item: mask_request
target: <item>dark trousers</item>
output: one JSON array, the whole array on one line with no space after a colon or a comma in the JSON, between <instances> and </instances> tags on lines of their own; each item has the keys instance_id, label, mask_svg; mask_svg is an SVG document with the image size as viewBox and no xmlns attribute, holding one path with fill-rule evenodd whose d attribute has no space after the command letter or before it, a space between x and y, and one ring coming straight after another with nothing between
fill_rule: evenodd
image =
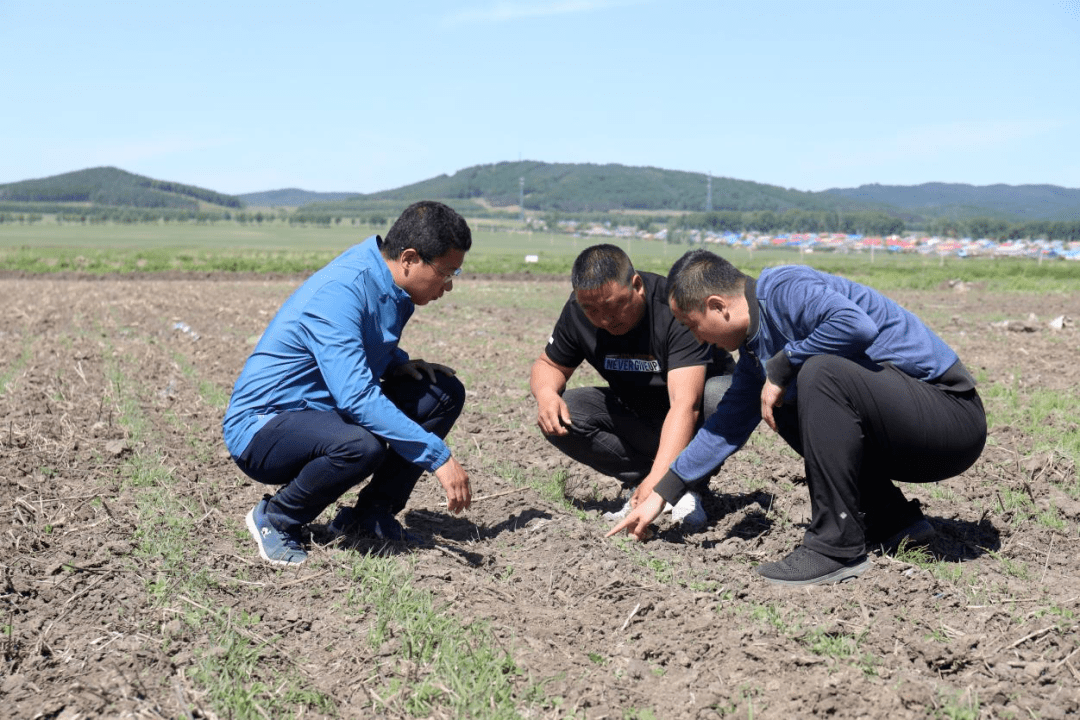
<instances>
[{"instance_id":1,"label":"dark trousers","mask_svg":"<svg viewBox=\"0 0 1080 720\"><path fill-rule=\"evenodd\" d=\"M798 373L798 402L774 409L780 435L803 457L811 499L811 520L802 544L818 552L838 558L854 558L864 553L867 531L879 538L900 530L920 517L893 482L935 482L961 474L978 459L986 440L986 417L977 391L955 392L914 379L891 366L863 365L838 356L820 355L808 360Z\"/></svg>"},{"instance_id":2,"label":"dark trousers","mask_svg":"<svg viewBox=\"0 0 1080 720\"><path fill-rule=\"evenodd\" d=\"M342 495L371 475L371 480L360 493L357 508L381 506L396 514L402 510L423 470L391 450L385 441L335 411L302 410L281 413L266 424L256 435L237 461L239 468L252 479L265 484L282 486L268 503L267 514L272 524L282 530L296 529L313 520ZM464 406L465 390L458 378L435 372L436 383L397 376L382 383L383 393L403 412L427 430L443 438L449 433Z\"/></svg>"},{"instance_id":3,"label":"dark trousers","mask_svg":"<svg viewBox=\"0 0 1080 720\"><path fill-rule=\"evenodd\" d=\"M649 472L659 447L661 431L668 409L666 405L651 411L628 404L607 386L601 387L582 387L565 391L563 398L569 409L573 426L565 436L546 436L548 441L567 456L619 481L628 487L636 486ZM698 427L713 412L732 380L730 374L708 378L704 394L704 412L699 416Z\"/></svg>"}]
</instances>

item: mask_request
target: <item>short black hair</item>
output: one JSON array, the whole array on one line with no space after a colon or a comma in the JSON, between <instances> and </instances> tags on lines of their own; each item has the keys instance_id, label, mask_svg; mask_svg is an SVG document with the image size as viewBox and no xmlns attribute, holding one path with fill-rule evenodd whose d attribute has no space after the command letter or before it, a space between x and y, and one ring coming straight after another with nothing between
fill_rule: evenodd
<instances>
[{"instance_id":1,"label":"short black hair","mask_svg":"<svg viewBox=\"0 0 1080 720\"><path fill-rule=\"evenodd\" d=\"M380 246L382 255L388 259L397 259L407 249L414 249L424 261L430 261L452 250L469 251L472 243L471 232L466 221L455 211L443 203L425 200L414 203L405 209L388 231Z\"/></svg>"},{"instance_id":2,"label":"short black hair","mask_svg":"<svg viewBox=\"0 0 1080 720\"><path fill-rule=\"evenodd\" d=\"M571 273L571 283L574 290L594 290L602 287L613 281L618 282L625 287L630 285L636 273L628 255L620 247L609 244L600 244L586 248L580 253L574 262Z\"/></svg>"},{"instance_id":3,"label":"short black hair","mask_svg":"<svg viewBox=\"0 0 1080 720\"><path fill-rule=\"evenodd\" d=\"M723 258L707 250L697 249L686 253L676 261L668 273L667 284L669 299L681 312L699 311L703 308L705 300L711 295L732 296L742 292L748 277Z\"/></svg>"}]
</instances>

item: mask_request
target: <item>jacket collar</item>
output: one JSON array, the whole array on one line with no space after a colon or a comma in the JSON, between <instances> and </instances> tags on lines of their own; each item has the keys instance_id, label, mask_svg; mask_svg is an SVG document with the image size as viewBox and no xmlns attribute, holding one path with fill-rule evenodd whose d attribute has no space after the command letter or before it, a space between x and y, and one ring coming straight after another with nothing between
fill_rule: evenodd
<instances>
[{"instance_id":1,"label":"jacket collar","mask_svg":"<svg viewBox=\"0 0 1080 720\"><path fill-rule=\"evenodd\" d=\"M744 291L745 298L748 306L750 320L746 339L744 341L744 345L748 345L757 339L759 328L759 304L756 295L756 279L748 277L745 284Z\"/></svg>"}]
</instances>

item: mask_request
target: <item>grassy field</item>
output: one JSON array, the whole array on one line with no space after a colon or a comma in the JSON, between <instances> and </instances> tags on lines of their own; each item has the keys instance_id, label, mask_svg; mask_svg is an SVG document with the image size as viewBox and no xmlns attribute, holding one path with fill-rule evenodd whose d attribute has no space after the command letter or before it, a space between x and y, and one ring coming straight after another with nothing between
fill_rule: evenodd
<instances>
[{"instance_id":1,"label":"grassy field","mask_svg":"<svg viewBox=\"0 0 1080 720\"><path fill-rule=\"evenodd\" d=\"M328 227L303 227L280 222L241 225L237 223L134 225L60 225L49 222L30 225L0 224L0 270L40 273L71 271L93 273L182 271L209 272L305 273L314 271L348 247L387 228L345 224ZM1041 264L1029 259L931 257L922 255L803 253L788 249L748 251L740 248L708 246L752 275L766 266L801 262L884 289L935 289L958 280L996 291L1070 292L1080 280L1080 263L1058 261ZM485 275L526 273L533 275L567 275L575 256L584 248L600 242L611 242L626 249L639 269L665 274L673 261L691 247L637 239L587 238L559 234L498 231L484 221L473 221L474 243L466 261L466 273ZM526 256L536 256L535 262L526 262Z\"/></svg>"}]
</instances>

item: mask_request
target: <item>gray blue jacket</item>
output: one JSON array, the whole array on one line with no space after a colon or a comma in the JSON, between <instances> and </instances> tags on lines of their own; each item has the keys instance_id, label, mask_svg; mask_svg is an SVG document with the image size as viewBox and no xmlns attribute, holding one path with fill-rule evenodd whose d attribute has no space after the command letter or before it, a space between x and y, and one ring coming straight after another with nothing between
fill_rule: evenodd
<instances>
[{"instance_id":1,"label":"gray blue jacket","mask_svg":"<svg viewBox=\"0 0 1080 720\"><path fill-rule=\"evenodd\" d=\"M945 384L956 391L973 388L975 384L953 350L916 316L877 291L844 278L824 273L805 266L783 266L764 269L757 280L747 279L745 293L750 313L748 335L742 346L731 388L726 392L718 408L674 462L655 490L672 503L685 491L685 485L709 476L746 442L761 420L760 397L766 378L785 389L784 402L794 402L797 396L799 368L811 357L822 354L838 355L863 363L892 366L921 381Z\"/></svg>"}]
</instances>

